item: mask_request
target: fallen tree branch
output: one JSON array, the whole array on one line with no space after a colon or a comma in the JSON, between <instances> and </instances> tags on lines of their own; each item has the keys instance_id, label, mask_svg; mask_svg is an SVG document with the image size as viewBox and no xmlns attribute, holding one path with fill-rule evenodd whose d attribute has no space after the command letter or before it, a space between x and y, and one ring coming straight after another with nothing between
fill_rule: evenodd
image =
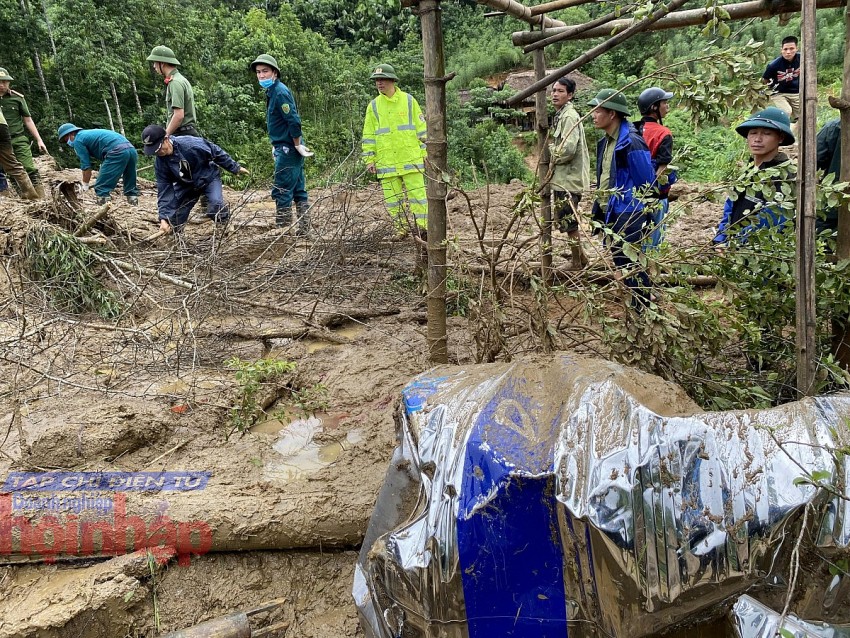
<instances>
[{"instance_id":1,"label":"fallen tree branch","mask_svg":"<svg viewBox=\"0 0 850 638\"><path fill-rule=\"evenodd\" d=\"M111 208L111 204L107 203L99 209L87 219L74 231L73 236L79 238L90 230L97 222L105 217Z\"/></svg>"}]
</instances>

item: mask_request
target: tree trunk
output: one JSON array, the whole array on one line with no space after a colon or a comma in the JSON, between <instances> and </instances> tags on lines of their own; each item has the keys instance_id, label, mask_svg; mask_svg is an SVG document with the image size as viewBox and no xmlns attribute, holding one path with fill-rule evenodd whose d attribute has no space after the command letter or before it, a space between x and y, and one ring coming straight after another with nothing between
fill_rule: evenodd
<instances>
[{"instance_id":1,"label":"tree trunk","mask_svg":"<svg viewBox=\"0 0 850 638\"><path fill-rule=\"evenodd\" d=\"M48 104L50 103L50 97L45 78L43 69L38 51L34 46L32 54L33 63L38 75L43 93ZM21 11L32 21L32 15L28 3L24 0L20 0Z\"/></svg>"},{"instance_id":2,"label":"tree trunk","mask_svg":"<svg viewBox=\"0 0 850 638\"><path fill-rule=\"evenodd\" d=\"M103 98L104 105L108 116L109 125L111 130L114 132L115 128L111 111L107 99Z\"/></svg>"},{"instance_id":3,"label":"tree trunk","mask_svg":"<svg viewBox=\"0 0 850 638\"><path fill-rule=\"evenodd\" d=\"M113 100L116 112L116 116L118 121L119 129L121 134L125 136L125 130L122 116L118 99L117 93L114 82L110 82L110 87Z\"/></svg>"},{"instance_id":4,"label":"tree trunk","mask_svg":"<svg viewBox=\"0 0 850 638\"><path fill-rule=\"evenodd\" d=\"M427 338L430 361L436 364L448 362L446 316L446 203L447 187L442 175L447 173L446 103L446 83L450 78L445 77L445 68L440 0L421 0L419 7L423 45L427 133L426 185L428 204L427 228L428 232L428 259Z\"/></svg>"},{"instance_id":5,"label":"tree trunk","mask_svg":"<svg viewBox=\"0 0 850 638\"><path fill-rule=\"evenodd\" d=\"M817 68L816 63L816 15L815 0L803 0L802 13L802 40L805 53L802 57L801 92L802 114L800 130L801 137L798 143L801 154L797 176L797 204L796 301L797 397L810 396L814 392L817 355L816 342L815 269L814 265L815 251L816 193L817 186L816 169Z\"/></svg>"},{"instance_id":6,"label":"tree trunk","mask_svg":"<svg viewBox=\"0 0 850 638\"><path fill-rule=\"evenodd\" d=\"M52 25L49 17L45 0L41 0L41 4L44 18L47 28L52 53L55 60L58 56L52 29ZM57 72L63 96L65 100L70 121L74 119L73 112L70 102L68 92L64 80L64 76L62 72L61 67L57 67Z\"/></svg>"},{"instance_id":7,"label":"tree trunk","mask_svg":"<svg viewBox=\"0 0 850 638\"><path fill-rule=\"evenodd\" d=\"M134 78L131 78L131 84L137 110L140 120L143 118L143 111L138 93L136 84Z\"/></svg>"}]
</instances>

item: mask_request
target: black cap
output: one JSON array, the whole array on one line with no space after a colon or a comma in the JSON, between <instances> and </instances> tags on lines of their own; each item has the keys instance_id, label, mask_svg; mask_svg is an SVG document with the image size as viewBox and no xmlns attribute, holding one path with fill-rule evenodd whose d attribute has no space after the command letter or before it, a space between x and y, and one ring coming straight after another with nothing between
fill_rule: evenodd
<instances>
[{"instance_id":1,"label":"black cap","mask_svg":"<svg viewBox=\"0 0 850 638\"><path fill-rule=\"evenodd\" d=\"M143 151L145 155L153 155L159 150L166 135L166 130L162 126L156 125L149 125L143 130L142 139L144 146Z\"/></svg>"}]
</instances>

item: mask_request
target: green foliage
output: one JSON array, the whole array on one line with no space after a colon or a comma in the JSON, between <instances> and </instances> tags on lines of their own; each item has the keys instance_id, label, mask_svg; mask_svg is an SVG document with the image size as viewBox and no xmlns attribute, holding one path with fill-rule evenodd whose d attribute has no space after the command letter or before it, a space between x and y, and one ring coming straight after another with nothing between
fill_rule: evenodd
<instances>
[{"instance_id":1,"label":"green foliage","mask_svg":"<svg viewBox=\"0 0 850 638\"><path fill-rule=\"evenodd\" d=\"M498 106L498 102L512 94L511 90L493 91L485 86L469 89L467 101L463 105L455 94L447 98L447 112L449 151L449 166L461 182L472 182L477 175L485 176L488 181L505 183L515 178L525 180L530 179L531 174L519 149L514 145L515 135L506 128L505 122L522 115L519 111Z\"/></svg>"},{"instance_id":2,"label":"green foliage","mask_svg":"<svg viewBox=\"0 0 850 638\"><path fill-rule=\"evenodd\" d=\"M108 319L118 317L122 310L122 304L115 294L104 286L95 273L101 263L92 250L70 234L44 224L33 227L27 234L25 248L26 266L31 277L41 283L57 310L62 312L79 313L95 312Z\"/></svg>"},{"instance_id":3,"label":"green foliage","mask_svg":"<svg viewBox=\"0 0 850 638\"><path fill-rule=\"evenodd\" d=\"M290 392L292 397L291 402L298 410L301 416L308 417L318 412L327 411L330 406L328 388L320 383L312 385L302 388L294 389Z\"/></svg>"},{"instance_id":4,"label":"green foliage","mask_svg":"<svg viewBox=\"0 0 850 638\"><path fill-rule=\"evenodd\" d=\"M690 182L711 182L724 181L731 177L730 172L742 158L745 146L743 138L737 134L732 126L721 124L695 127L685 110L674 106L663 122L673 132L675 157L673 163L677 166L680 179Z\"/></svg>"},{"instance_id":5,"label":"green foliage","mask_svg":"<svg viewBox=\"0 0 850 638\"><path fill-rule=\"evenodd\" d=\"M225 361L225 365L235 372L235 377L238 387L238 392L235 405L230 409L230 429L228 437L237 431L244 432L254 425L263 413L262 407L258 402L258 395L263 386L274 381L284 374L295 371L295 363L286 360L270 359L261 359L251 362L234 357Z\"/></svg>"}]
</instances>

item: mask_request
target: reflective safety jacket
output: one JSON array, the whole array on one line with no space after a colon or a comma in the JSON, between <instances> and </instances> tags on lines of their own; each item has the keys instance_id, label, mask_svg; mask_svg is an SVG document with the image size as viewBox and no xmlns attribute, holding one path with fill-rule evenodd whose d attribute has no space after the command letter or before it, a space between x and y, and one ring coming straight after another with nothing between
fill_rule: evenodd
<instances>
[{"instance_id":1,"label":"reflective safety jacket","mask_svg":"<svg viewBox=\"0 0 850 638\"><path fill-rule=\"evenodd\" d=\"M417 101L410 95L397 89L391 99L381 94L370 102L366 110L362 139L362 156L366 163L375 163L378 177L383 178L418 171L424 171L425 144L426 134L425 118Z\"/></svg>"}]
</instances>

